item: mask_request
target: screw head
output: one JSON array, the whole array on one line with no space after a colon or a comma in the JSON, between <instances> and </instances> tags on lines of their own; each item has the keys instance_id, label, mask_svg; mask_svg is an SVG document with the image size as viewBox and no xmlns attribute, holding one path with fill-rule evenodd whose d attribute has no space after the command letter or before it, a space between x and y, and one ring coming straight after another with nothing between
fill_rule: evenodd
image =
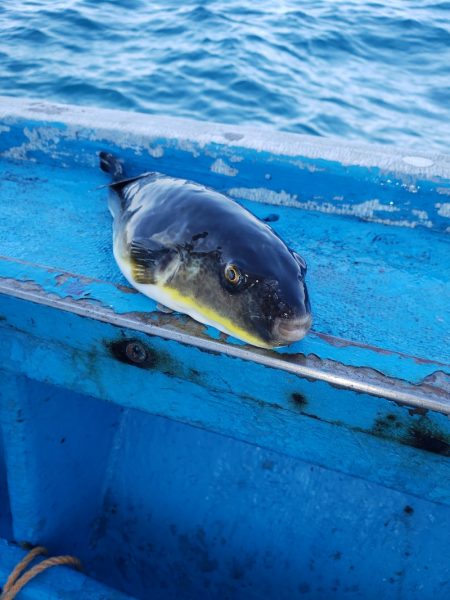
<instances>
[{"instance_id":1,"label":"screw head","mask_svg":"<svg viewBox=\"0 0 450 600\"><path fill-rule=\"evenodd\" d=\"M125 349L125 353L128 359L133 362L139 364L143 363L147 358L147 352L145 348L141 343L136 341L132 341L127 344Z\"/></svg>"}]
</instances>

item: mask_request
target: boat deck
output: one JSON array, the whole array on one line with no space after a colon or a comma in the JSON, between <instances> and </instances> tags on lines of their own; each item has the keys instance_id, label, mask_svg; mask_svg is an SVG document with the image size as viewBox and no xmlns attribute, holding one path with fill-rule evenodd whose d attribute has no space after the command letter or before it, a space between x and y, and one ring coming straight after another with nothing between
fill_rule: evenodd
<instances>
[{"instance_id":1,"label":"boat deck","mask_svg":"<svg viewBox=\"0 0 450 600\"><path fill-rule=\"evenodd\" d=\"M449 597L450 571L447 554L450 513L450 201L450 159L437 156L414 157L388 149L355 147L293 135L109 111L0 100L0 401L0 583L23 553L11 540L46 545L52 554L74 554L84 563L85 575L59 569L40 577L23 592L25 600L66 598L211 599L309 598L313 600L394 597L414 599ZM152 301L135 291L122 277L111 253L111 219L107 206L107 176L98 169L96 152L106 148L125 159L130 175L151 169L198 181L232 195L271 226L308 261L308 281L314 318L313 332L297 344L274 351L251 347L180 315L160 313Z\"/></svg>"}]
</instances>

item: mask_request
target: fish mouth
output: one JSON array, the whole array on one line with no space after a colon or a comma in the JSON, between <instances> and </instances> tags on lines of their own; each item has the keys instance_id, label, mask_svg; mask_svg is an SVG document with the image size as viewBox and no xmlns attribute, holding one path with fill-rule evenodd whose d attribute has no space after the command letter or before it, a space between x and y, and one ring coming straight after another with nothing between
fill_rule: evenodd
<instances>
[{"instance_id":1,"label":"fish mouth","mask_svg":"<svg viewBox=\"0 0 450 600\"><path fill-rule=\"evenodd\" d=\"M285 319L277 318L273 328L273 336L278 346L286 345L300 340L306 335L310 328L312 323L312 317L309 313L299 318Z\"/></svg>"}]
</instances>

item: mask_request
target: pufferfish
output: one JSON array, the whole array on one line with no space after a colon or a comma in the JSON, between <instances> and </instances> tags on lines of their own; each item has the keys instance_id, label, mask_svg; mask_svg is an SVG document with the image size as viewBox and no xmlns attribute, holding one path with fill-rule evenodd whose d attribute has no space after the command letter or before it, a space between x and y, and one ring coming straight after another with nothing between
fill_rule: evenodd
<instances>
[{"instance_id":1,"label":"pufferfish","mask_svg":"<svg viewBox=\"0 0 450 600\"><path fill-rule=\"evenodd\" d=\"M149 172L130 178L125 178L122 163L110 153L100 152L100 168L112 176L109 207L113 217L113 252L118 266L131 285L164 307L187 315L200 322L257 347L270 348L288 345L303 338L311 326L311 309L305 279L307 267L304 259L288 247L271 227L229 197L193 181L171 177L158 172Z\"/></svg>"}]
</instances>

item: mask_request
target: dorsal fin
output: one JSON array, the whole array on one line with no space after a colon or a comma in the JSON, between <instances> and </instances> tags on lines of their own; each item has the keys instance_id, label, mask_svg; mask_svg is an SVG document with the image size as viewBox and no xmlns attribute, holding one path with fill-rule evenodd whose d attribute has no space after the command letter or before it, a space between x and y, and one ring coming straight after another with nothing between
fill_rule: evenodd
<instances>
[{"instance_id":1,"label":"dorsal fin","mask_svg":"<svg viewBox=\"0 0 450 600\"><path fill-rule=\"evenodd\" d=\"M134 182L138 180L149 176L154 174L152 172L148 172L132 177L123 179L118 181L114 181L104 186L113 189L116 193L120 193L125 186Z\"/></svg>"}]
</instances>

